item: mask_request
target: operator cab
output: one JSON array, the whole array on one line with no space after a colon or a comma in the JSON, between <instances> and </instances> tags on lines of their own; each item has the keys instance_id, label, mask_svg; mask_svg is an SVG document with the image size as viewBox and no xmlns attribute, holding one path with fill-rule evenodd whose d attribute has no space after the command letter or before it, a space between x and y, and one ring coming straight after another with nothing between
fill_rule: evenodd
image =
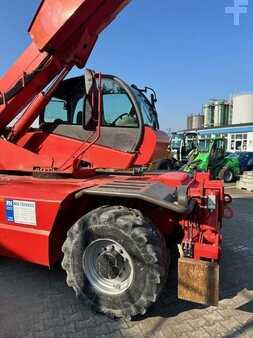
<instances>
[{"instance_id":1,"label":"operator cab","mask_svg":"<svg viewBox=\"0 0 253 338\"><path fill-rule=\"evenodd\" d=\"M211 155L212 159L217 159L215 158L223 157L225 153L226 147L226 140L222 138L202 138L204 139L199 139L198 146L198 148L199 152L208 153Z\"/></svg>"},{"instance_id":2,"label":"operator cab","mask_svg":"<svg viewBox=\"0 0 253 338\"><path fill-rule=\"evenodd\" d=\"M156 100L153 92L150 101L144 93L147 89L143 90L139 89L134 85L130 86L115 76L107 75L103 75L100 79L98 74L91 71L87 70L84 76L64 80L60 85L51 100L40 115L40 129L48 133L76 139L87 143L96 131L98 125L99 107L101 104L101 119L100 136L96 144L108 147L125 152L138 152L144 138L146 128L151 129L157 138L159 152L158 157L161 156L161 148L166 152L168 138L165 133L160 132L155 104Z\"/></svg>"},{"instance_id":3,"label":"operator cab","mask_svg":"<svg viewBox=\"0 0 253 338\"><path fill-rule=\"evenodd\" d=\"M198 140L198 134L195 132L188 132L186 133L172 133L171 142L171 147L174 158L178 161L185 163L187 162L188 155L197 148Z\"/></svg>"}]
</instances>

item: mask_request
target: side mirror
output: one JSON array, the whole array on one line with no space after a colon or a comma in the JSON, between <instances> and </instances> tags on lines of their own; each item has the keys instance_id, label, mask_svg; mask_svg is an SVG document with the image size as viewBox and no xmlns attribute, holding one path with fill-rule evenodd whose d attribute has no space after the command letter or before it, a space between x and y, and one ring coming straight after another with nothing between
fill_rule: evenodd
<instances>
[{"instance_id":1,"label":"side mirror","mask_svg":"<svg viewBox=\"0 0 253 338\"><path fill-rule=\"evenodd\" d=\"M100 130L101 126L103 106L103 97L102 78L103 78L101 73L97 73L91 70L85 70L85 89L86 91L84 109L84 121L83 125L84 129L92 131Z\"/></svg>"},{"instance_id":2,"label":"side mirror","mask_svg":"<svg viewBox=\"0 0 253 338\"><path fill-rule=\"evenodd\" d=\"M94 131L96 130L97 123L98 117L98 91L96 79L96 72L92 70L86 69L85 72L85 91L84 96L85 94L84 114L84 118L83 125L84 129Z\"/></svg>"}]
</instances>

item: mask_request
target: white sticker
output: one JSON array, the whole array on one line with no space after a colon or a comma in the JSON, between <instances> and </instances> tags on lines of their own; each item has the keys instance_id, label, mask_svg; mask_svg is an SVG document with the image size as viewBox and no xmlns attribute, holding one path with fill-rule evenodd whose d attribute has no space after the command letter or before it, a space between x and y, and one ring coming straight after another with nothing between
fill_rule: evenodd
<instances>
[{"instance_id":1,"label":"white sticker","mask_svg":"<svg viewBox=\"0 0 253 338\"><path fill-rule=\"evenodd\" d=\"M216 208L216 196L214 195L208 195L208 209L211 210L215 210Z\"/></svg>"},{"instance_id":2,"label":"white sticker","mask_svg":"<svg viewBox=\"0 0 253 338\"><path fill-rule=\"evenodd\" d=\"M14 200L13 201L13 215L14 221L15 223L31 225L37 226L36 219L36 211L35 202L28 201Z\"/></svg>"}]
</instances>

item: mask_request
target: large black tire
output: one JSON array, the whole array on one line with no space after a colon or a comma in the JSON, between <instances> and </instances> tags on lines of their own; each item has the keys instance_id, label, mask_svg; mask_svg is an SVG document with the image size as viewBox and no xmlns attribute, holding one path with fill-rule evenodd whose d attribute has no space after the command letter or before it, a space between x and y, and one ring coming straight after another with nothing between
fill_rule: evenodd
<instances>
[{"instance_id":1,"label":"large black tire","mask_svg":"<svg viewBox=\"0 0 253 338\"><path fill-rule=\"evenodd\" d=\"M222 168L219 174L219 178L224 180L225 183L230 183L234 181L234 179L235 179L233 170L227 167L223 167L225 168Z\"/></svg>"},{"instance_id":2,"label":"large black tire","mask_svg":"<svg viewBox=\"0 0 253 338\"><path fill-rule=\"evenodd\" d=\"M62 267L67 273L67 284L74 289L78 296L89 301L96 311L109 315L111 317L125 317L129 319L139 314L145 314L147 310L157 299L162 290L167 278L169 262L168 251L163 237L159 232L139 211L120 206L104 206L90 212L77 221L68 232L67 238L63 246L64 257L62 263ZM96 260L95 266L99 275L100 276L113 279L115 275L112 276L117 266L116 274L118 278L126 270L132 271L132 279L130 284L126 290L119 294L109 294L94 284L91 279L92 274L87 271L93 271L89 262L92 258L88 255L91 249L95 250L98 245L103 241L114 241L117 249L108 247L103 249L104 251L98 255L93 255ZM119 254L118 245L129 259L124 258L123 271L119 266L123 263L123 259ZM110 258L114 254L114 265L112 269Z\"/></svg>"}]
</instances>

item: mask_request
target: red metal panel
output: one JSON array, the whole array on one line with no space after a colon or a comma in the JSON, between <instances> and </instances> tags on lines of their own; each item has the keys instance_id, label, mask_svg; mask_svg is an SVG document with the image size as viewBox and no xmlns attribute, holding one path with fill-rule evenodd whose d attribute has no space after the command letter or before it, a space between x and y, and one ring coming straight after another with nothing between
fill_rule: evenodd
<instances>
[{"instance_id":1,"label":"red metal panel","mask_svg":"<svg viewBox=\"0 0 253 338\"><path fill-rule=\"evenodd\" d=\"M0 139L0 151L1 155L0 160L0 170L15 170L28 171L32 171L34 167L51 167L53 163L53 158L49 156L40 156L23 148L19 146L2 139Z\"/></svg>"},{"instance_id":2,"label":"red metal panel","mask_svg":"<svg viewBox=\"0 0 253 338\"><path fill-rule=\"evenodd\" d=\"M91 35L96 35L107 25L108 25L115 15L121 10L123 6L127 4L130 0L111 0L107 1L101 0L92 1L88 0L44 0L39 9L29 29L30 35L40 50L44 50L57 49L76 31L82 26L82 30L88 29ZM101 20L94 19L101 11ZM93 27L88 26L87 21L91 26Z\"/></svg>"},{"instance_id":3,"label":"red metal panel","mask_svg":"<svg viewBox=\"0 0 253 338\"><path fill-rule=\"evenodd\" d=\"M134 163L134 165L139 166L147 165L154 161L158 159L164 159L166 156L169 142L168 135L165 133L161 131L155 131L151 128L149 127L145 127L143 139L141 145Z\"/></svg>"},{"instance_id":4,"label":"red metal panel","mask_svg":"<svg viewBox=\"0 0 253 338\"><path fill-rule=\"evenodd\" d=\"M48 266L51 266L50 249L50 238L61 203L72 191L78 189L78 184L73 180L68 183L64 183L64 181L48 180L41 180L29 177L20 177L0 175L0 255L4 255L19 258L28 261ZM6 214L6 208L5 204L7 200L14 200L35 202L36 221L36 225L20 224L8 221Z\"/></svg>"},{"instance_id":5,"label":"red metal panel","mask_svg":"<svg viewBox=\"0 0 253 338\"><path fill-rule=\"evenodd\" d=\"M182 185L186 185L190 183L191 179L189 174L182 172L168 172L170 173L163 174L158 176L158 180L163 183L169 185L169 186L178 187Z\"/></svg>"},{"instance_id":6,"label":"red metal panel","mask_svg":"<svg viewBox=\"0 0 253 338\"><path fill-rule=\"evenodd\" d=\"M73 139L53 134L47 134L39 132L34 133L28 133L19 141L19 145L23 146L36 153L41 156L49 157L53 155L55 167L60 167L64 164L65 169L69 163L69 170L71 170L73 166L72 155L82 147L84 150L88 145L88 143ZM131 166L135 156L135 154L118 151L111 148L105 147L98 145L93 145L83 154L83 160L91 163L96 168L110 168L127 169Z\"/></svg>"},{"instance_id":7,"label":"red metal panel","mask_svg":"<svg viewBox=\"0 0 253 338\"><path fill-rule=\"evenodd\" d=\"M20 193L20 189L17 189L17 194L12 193L12 189L15 189L16 185L8 185L9 192L5 194L1 191L0 212L0 254L13 257L32 262L44 265L49 266L49 236L59 208L59 202L53 201L44 201L38 200L26 195L24 190L25 186L22 185L23 194ZM14 200L12 199L22 201L34 201L36 208L36 225L27 225L10 222L6 219L5 210L5 206L6 200Z\"/></svg>"},{"instance_id":8,"label":"red metal panel","mask_svg":"<svg viewBox=\"0 0 253 338\"><path fill-rule=\"evenodd\" d=\"M49 231L39 231L35 229L27 229L23 227L13 226L7 226L3 224L0 224L0 255L4 256L17 258L21 260L27 261L38 264L49 266L49 254L48 256L49 248Z\"/></svg>"},{"instance_id":9,"label":"red metal panel","mask_svg":"<svg viewBox=\"0 0 253 338\"><path fill-rule=\"evenodd\" d=\"M40 50L46 50L49 48L55 48L55 43L59 44L66 41L72 33L72 32L76 30L80 24L84 24L92 13L100 6L103 0L94 1L80 0L44 0L37 12L29 29L29 32L33 40ZM64 41L58 39L65 35Z\"/></svg>"},{"instance_id":10,"label":"red metal panel","mask_svg":"<svg viewBox=\"0 0 253 338\"><path fill-rule=\"evenodd\" d=\"M138 153L128 153L103 146L94 144L84 153L83 160L91 163L96 168L104 168L127 169L134 166L141 166L148 165L153 159L164 158L167 150L168 140L167 135L162 132L157 132L148 127L145 127L144 137ZM67 159L70 167L72 168L72 156L78 149L87 149L88 143L54 134L48 134L41 132L29 132L22 137L18 142L19 145L28 149L33 152L45 157L49 157L53 156L54 160L54 167L60 167ZM182 174L185 180L188 176L188 175L179 173L175 176L176 184L182 183Z\"/></svg>"}]
</instances>

